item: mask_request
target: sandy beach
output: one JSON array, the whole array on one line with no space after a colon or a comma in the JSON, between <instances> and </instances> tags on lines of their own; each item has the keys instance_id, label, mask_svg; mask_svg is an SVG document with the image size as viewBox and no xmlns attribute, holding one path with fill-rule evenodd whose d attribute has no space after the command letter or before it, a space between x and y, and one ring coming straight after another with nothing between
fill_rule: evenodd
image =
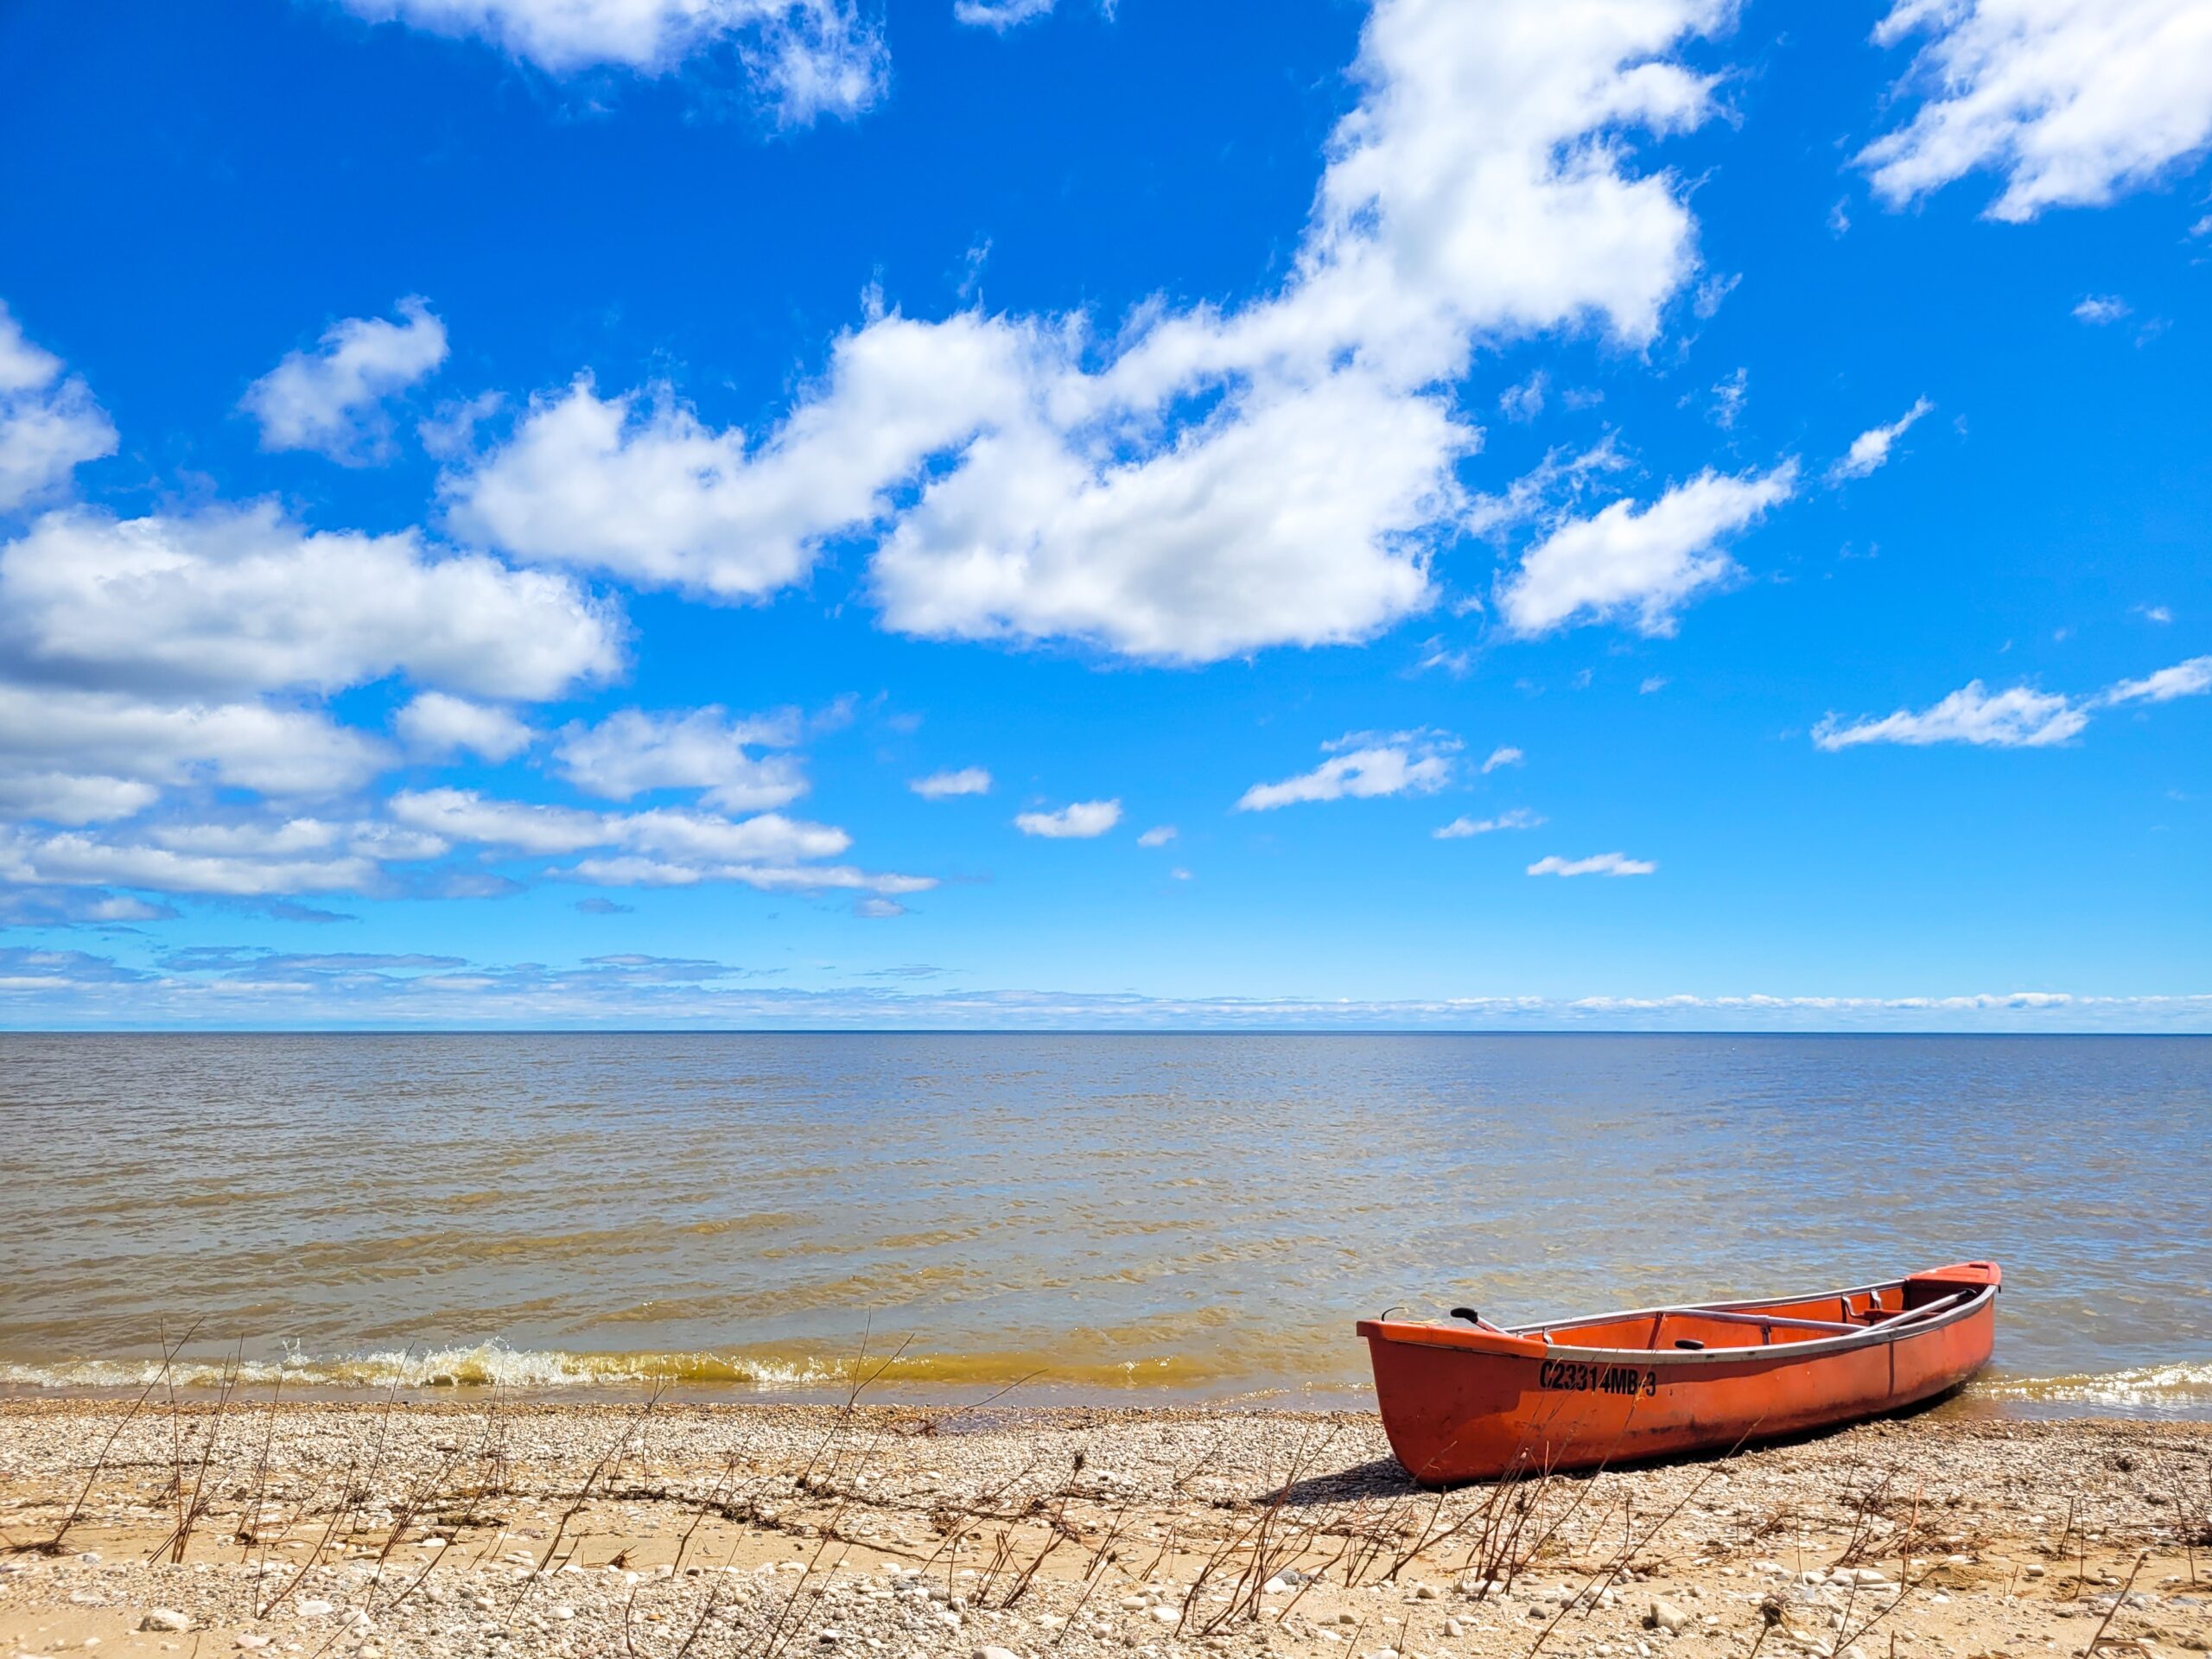
<instances>
[{"instance_id":1,"label":"sandy beach","mask_svg":"<svg viewBox=\"0 0 2212 1659\"><path fill-rule=\"evenodd\" d=\"M1912 1418L1719 1459L1429 1493L1403 1478L1371 1416L1205 1410L859 1408L527 1403L501 1398L375 1404L147 1400L19 1400L0 1405L0 1653L562 1655L579 1659L853 1653L1043 1659L1050 1654L1401 1656L1853 1655L1864 1659L2048 1653L2155 1656L2212 1645L2212 1424Z\"/></svg>"}]
</instances>

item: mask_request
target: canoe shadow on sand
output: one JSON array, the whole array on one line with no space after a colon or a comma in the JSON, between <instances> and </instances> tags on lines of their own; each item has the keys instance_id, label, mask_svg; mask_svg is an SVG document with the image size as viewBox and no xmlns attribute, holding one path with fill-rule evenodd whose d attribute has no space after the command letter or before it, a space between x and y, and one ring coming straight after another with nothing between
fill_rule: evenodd
<instances>
[{"instance_id":1,"label":"canoe shadow on sand","mask_svg":"<svg viewBox=\"0 0 2212 1659\"><path fill-rule=\"evenodd\" d=\"M1281 1501L1287 1509L1399 1497L1439 1488L1416 1482L1395 1457L1382 1457L1291 1482L1287 1488L1268 1488L1253 1495L1253 1502L1264 1504ZM1596 1469L1560 1470L1548 1478L1560 1480L1590 1479L1601 1473L1652 1471L1719 1463L1757 1452L1785 1449L1838 1439L1865 1422L1897 1422L1916 1419L1954 1400L1961 1390L1955 1388L1939 1396L1847 1424L1765 1438L1740 1447L1710 1449L1633 1460L1626 1459ZM1535 1461L1516 1478L1525 1482L1546 1478L1546 1471ZM1487 1486L1497 1482L1480 1480L1446 1483L1452 1489Z\"/></svg>"}]
</instances>

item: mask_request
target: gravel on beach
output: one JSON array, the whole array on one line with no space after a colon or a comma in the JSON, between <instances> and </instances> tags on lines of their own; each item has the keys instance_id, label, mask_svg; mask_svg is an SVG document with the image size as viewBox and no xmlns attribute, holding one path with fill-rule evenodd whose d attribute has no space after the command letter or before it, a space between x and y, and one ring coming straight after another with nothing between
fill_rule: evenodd
<instances>
[{"instance_id":1,"label":"gravel on beach","mask_svg":"<svg viewBox=\"0 0 2212 1659\"><path fill-rule=\"evenodd\" d=\"M493 1396L358 1402L0 1400L0 1659L60 1655L559 1656L561 1659L1026 1659L1289 1655L1346 1659L1982 1658L2171 1659L2212 1647L2212 1424L1976 1420L1936 1413L1716 1459L1429 1492L1404 1478L1371 1415L1209 1409L1040 1409L526 1402Z\"/></svg>"}]
</instances>

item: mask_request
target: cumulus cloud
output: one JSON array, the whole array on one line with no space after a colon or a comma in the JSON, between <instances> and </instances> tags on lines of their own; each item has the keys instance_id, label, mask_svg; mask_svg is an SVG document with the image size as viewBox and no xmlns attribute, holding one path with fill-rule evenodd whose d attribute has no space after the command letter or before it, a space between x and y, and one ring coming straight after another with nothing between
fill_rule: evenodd
<instances>
[{"instance_id":1,"label":"cumulus cloud","mask_svg":"<svg viewBox=\"0 0 2212 1659\"><path fill-rule=\"evenodd\" d=\"M1925 397L1917 398L1912 406L1894 423L1869 429L1854 439L1847 454L1831 467L1829 476L1832 482L1865 478L1886 463L1895 442L1935 407Z\"/></svg>"},{"instance_id":2,"label":"cumulus cloud","mask_svg":"<svg viewBox=\"0 0 2212 1659\"><path fill-rule=\"evenodd\" d=\"M1668 635L1675 631L1677 613L1694 594L1731 575L1736 566L1718 543L1751 524L1795 493L1799 472L1796 461L1787 461L1766 473L1730 477L1707 470L1642 509L1628 499L1618 500L1588 518L1567 520L1525 553L1501 593L1501 608L1512 630L1525 636L1540 635L1580 621L1628 618L1646 635Z\"/></svg>"},{"instance_id":3,"label":"cumulus cloud","mask_svg":"<svg viewBox=\"0 0 2212 1659\"><path fill-rule=\"evenodd\" d=\"M349 10L372 21L396 20L436 34L483 38L512 56L558 76L607 66L652 75L670 73L688 58L721 47L734 48L751 81L786 124L806 124L823 115L851 117L869 107L881 93L888 68L880 32L851 0L340 0Z\"/></svg>"},{"instance_id":4,"label":"cumulus cloud","mask_svg":"<svg viewBox=\"0 0 2212 1659\"><path fill-rule=\"evenodd\" d=\"M0 657L57 678L197 693L288 689L327 692L397 673L432 686L494 698L542 699L612 673L620 662L616 619L565 578L544 572L511 569L484 556L434 557L410 531L385 536L305 531L269 505L120 520L87 509L49 513L0 552Z\"/></svg>"},{"instance_id":5,"label":"cumulus cloud","mask_svg":"<svg viewBox=\"0 0 2212 1659\"><path fill-rule=\"evenodd\" d=\"M537 736L531 728L509 710L437 692L420 693L399 710L393 723L401 738L416 753L441 758L467 752L494 763L507 760L528 747Z\"/></svg>"},{"instance_id":6,"label":"cumulus cloud","mask_svg":"<svg viewBox=\"0 0 2212 1659\"><path fill-rule=\"evenodd\" d=\"M240 404L260 423L262 448L268 450L306 449L349 465L385 459L391 454L390 423L383 402L423 379L443 362L448 350L445 327L419 296L397 302L403 321L359 318L344 319L324 331L315 352L290 352L274 370L250 386Z\"/></svg>"},{"instance_id":7,"label":"cumulus cloud","mask_svg":"<svg viewBox=\"0 0 2212 1659\"><path fill-rule=\"evenodd\" d=\"M1878 194L1902 205L1979 169L2001 175L2005 187L1987 211L1992 218L2019 223L2051 207L2100 205L2158 179L2201 155L2212 139L2212 16L2194 0L1897 0L1874 34L1884 46L1928 34L1907 85L1924 84L1929 92L1908 124L1868 145L1859 155Z\"/></svg>"},{"instance_id":8,"label":"cumulus cloud","mask_svg":"<svg viewBox=\"0 0 2212 1659\"><path fill-rule=\"evenodd\" d=\"M2043 747L2062 743L2078 734L2087 726L2089 716L2069 697L2019 686L1993 695L1978 678L1923 711L1900 709L1886 716L1847 722L1830 714L1815 728L1814 741L1827 752L1877 742L1920 746L1952 742L1999 747Z\"/></svg>"},{"instance_id":9,"label":"cumulus cloud","mask_svg":"<svg viewBox=\"0 0 2212 1659\"><path fill-rule=\"evenodd\" d=\"M834 342L829 372L780 428L752 442L740 429L714 429L667 386L603 399L587 376L556 395L534 398L508 441L444 481L449 519L458 531L533 561L573 564L728 601L762 597L803 578L827 538L873 523L889 511L889 492L930 456L967 438L989 420L1012 420L1029 390L1023 361L1043 346L1027 329L966 314L935 326L884 316Z\"/></svg>"},{"instance_id":10,"label":"cumulus cloud","mask_svg":"<svg viewBox=\"0 0 2212 1659\"><path fill-rule=\"evenodd\" d=\"M1119 799L1074 803L1056 811L1027 811L1018 814L1013 822L1024 835L1052 839L1091 839L1105 834L1119 823L1123 813Z\"/></svg>"},{"instance_id":11,"label":"cumulus cloud","mask_svg":"<svg viewBox=\"0 0 2212 1659\"><path fill-rule=\"evenodd\" d=\"M1481 819L1461 816L1432 831L1433 839L1467 838L1503 830L1525 830L1541 826L1547 820L1528 809L1513 809L1495 817Z\"/></svg>"},{"instance_id":12,"label":"cumulus cloud","mask_svg":"<svg viewBox=\"0 0 2212 1659\"><path fill-rule=\"evenodd\" d=\"M1236 804L1238 810L1267 810L1294 804L1434 792L1449 782L1459 741L1446 733L1418 731L1392 734L1354 734L1322 747L1330 758L1309 772L1278 782L1255 785L1248 789Z\"/></svg>"},{"instance_id":13,"label":"cumulus cloud","mask_svg":"<svg viewBox=\"0 0 2212 1659\"><path fill-rule=\"evenodd\" d=\"M944 771L910 781L909 788L916 796L930 800L988 794L992 787L992 776L987 769L977 766Z\"/></svg>"},{"instance_id":14,"label":"cumulus cloud","mask_svg":"<svg viewBox=\"0 0 2212 1659\"><path fill-rule=\"evenodd\" d=\"M1203 663L1274 646L1360 641L1433 601L1429 558L1461 523L1456 466L1480 441L1445 395L1478 346L1550 330L1595 329L1632 346L1655 336L1663 307L1697 269L1694 226L1678 179L1636 167L1634 139L1688 130L1712 114L1711 80L1674 56L1685 41L1729 19L1725 0L1667 0L1632 9L1588 0L1461 6L1440 0L1381 0L1361 36L1358 105L1340 124L1291 276L1240 308L1147 306L1103 342L1085 318L875 316L834 345L828 370L781 423L756 436L710 426L665 393L603 399L586 383L535 404L511 440L448 481L454 528L529 558L574 563L735 600L803 581L828 537L872 537L871 585L887 626L931 638L1079 641L1145 660Z\"/></svg>"},{"instance_id":15,"label":"cumulus cloud","mask_svg":"<svg viewBox=\"0 0 2212 1659\"><path fill-rule=\"evenodd\" d=\"M81 378L64 376L62 361L29 340L4 304L0 304L0 513L36 503L63 490L77 465L115 453L117 431Z\"/></svg>"},{"instance_id":16,"label":"cumulus cloud","mask_svg":"<svg viewBox=\"0 0 2212 1659\"><path fill-rule=\"evenodd\" d=\"M759 746L787 747L798 739L797 721L789 715L731 719L719 705L687 711L620 710L594 726L575 725L565 730L556 754L556 769L580 789L602 798L627 801L639 794L659 789L702 789L705 803L723 811L744 812L785 804L806 791L797 759L785 754L754 755L750 749Z\"/></svg>"},{"instance_id":17,"label":"cumulus cloud","mask_svg":"<svg viewBox=\"0 0 2212 1659\"><path fill-rule=\"evenodd\" d=\"M1646 875L1656 872L1656 862L1631 859L1618 852L1611 852L1571 860L1556 855L1547 856L1528 866L1527 874L1532 876L1547 875L1567 877L1597 874L1612 877Z\"/></svg>"}]
</instances>

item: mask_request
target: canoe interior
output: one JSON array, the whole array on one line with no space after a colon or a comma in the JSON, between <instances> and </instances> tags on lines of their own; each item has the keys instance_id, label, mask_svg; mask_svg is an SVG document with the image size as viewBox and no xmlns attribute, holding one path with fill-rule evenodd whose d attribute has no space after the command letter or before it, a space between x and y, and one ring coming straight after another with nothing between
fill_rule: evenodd
<instances>
[{"instance_id":1,"label":"canoe interior","mask_svg":"<svg viewBox=\"0 0 2212 1659\"><path fill-rule=\"evenodd\" d=\"M1551 1344L1615 1351L1679 1351L1692 1342L1703 1350L1770 1346L1826 1339L1852 1330L1872 1330L1906 1313L1956 1296L1961 1287L1956 1282L1930 1278L1911 1278L1855 1290L1764 1302L1715 1304L1709 1309L1675 1307L1519 1327L1514 1334L1544 1337ZM1758 1314L1797 1324L1761 1324Z\"/></svg>"}]
</instances>

